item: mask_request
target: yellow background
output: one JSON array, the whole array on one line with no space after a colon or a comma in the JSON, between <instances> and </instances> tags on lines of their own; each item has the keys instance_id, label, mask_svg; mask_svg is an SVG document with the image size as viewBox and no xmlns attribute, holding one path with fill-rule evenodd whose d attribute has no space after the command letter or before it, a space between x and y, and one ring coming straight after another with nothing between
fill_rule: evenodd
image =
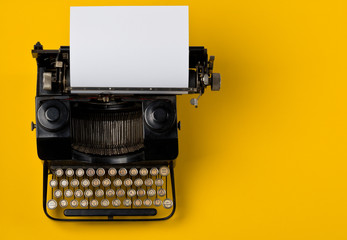
<instances>
[{"instance_id":1,"label":"yellow background","mask_svg":"<svg viewBox=\"0 0 347 240\"><path fill-rule=\"evenodd\" d=\"M0 45L1 157L0 239L134 239L265 239L347 239L347 84L346 73L347 43L346 26L347 20L346 1L278 1L274 0L188 1L60 1L44 0L24 1L9 0L0 2ZM69 7L81 5L190 5L190 45L202 45L208 48L208 53L216 56L215 70L222 74L222 92L208 92L201 98L199 109L194 109L189 103L190 96L178 96L178 117L182 124L180 135L180 154L177 160L176 173L177 195L177 211L173 218L164 222L118 223L63 223L49 220L42 211L42 164L36 154L35 132L30 132L30 122L35 119L36 63L30 52L37 40L41 42L45 49L57 49L62 45L69 45Z\"/></svg>"}]
</instances>

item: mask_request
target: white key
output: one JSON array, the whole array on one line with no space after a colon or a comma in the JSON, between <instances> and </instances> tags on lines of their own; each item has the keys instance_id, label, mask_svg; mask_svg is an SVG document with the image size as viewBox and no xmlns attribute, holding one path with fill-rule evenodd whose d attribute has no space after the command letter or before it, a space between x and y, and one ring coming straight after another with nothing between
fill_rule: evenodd
<instances>
[{"instance_id":1,"label":"white key","mask_svg":"<svg viewBox=\"0 0 347 240\"><path fill-rule=\"evenodd\" d=\"M123 197L125 195L125 191L122 189L118 189L116 192L117 197Z\"/></svg>"},{"instance_id":2,"label":"white key","mask_svg":"<svg viewBox=\"0 0 347 240\"><path fill-rule=\"evenodd\" d=\"M129 189L127 192L128 197L134 197L136 195L136 191L133 189Z\"/></svg>"},{"instance_id":3,"label":"white key","mask_svg":"<svg viewBox=\"0 0 347 240\"><path fill-rule=\"evenodd\" d=\"M147 207L151 206L152 205L152 201L150 199L146 199L143 201L143 205Z\"/></svg>"},{"instance_id":4,"label":"white key","mask_svg":"<svg viewBox=\"0 0 347 240\"><path fill-rule=\"evenodd\" d=\"M76 179L74 179L70 181L70 186L74 188L78 187L79 185L79 181Z\"/></svg>"},{"instance_id":5,"label":"white key","mask_svg":"<svg viewBox=\"0 0 347 240\"><path fill-rule=\"evenodd\" d=\"M111 180L107 178L106 178L102 181L102 185L105 187L107 187L111 185Z\"/></svg>"},{"instance_id":6,"label":"white key","mask_svg":"<svg viewBox=\"0 0 347 240\"><path fill-rule=\"evenodd\" d=\"M76 176L78 177L82 177L84 174L84 170L82 168L78 168L76 171Z\"/></svg>"},{"instance_id":7,"label":"white key","mask_svg":"<svg viewBox=\"0 0 347 240\"><path fill-rule=\"evenodd\" d=\"M96 178L97 179L93 179L92 182L92 186L95 187L99 187L100 185L100 180Z\"/></svg>"},{"instance_id":8,"label":"white key","mask_svg":"<svg viewBox=\"0 0 347 240\"><path fill-rule=\"evenodd\" d=\"M154 206L158 207L161 206L162 202L161 199L157 198L156 198L153 203L154 205Z\"/></svg>"},{"instance_id":9,"label":"white key","mask_svg":"<svg viewBox=\"0 0 347 240\"><path fill-rule=\"evenodd\" d=\"M164 182L164 180L160 178L159 178L155 180L155 185L160 187L163 186Z\"/></svg>"},{"instance_id":10,"label":"white key","mask_svg":"<svg viewBox=\"0 0 347 240\"><path fill-rule=\"evenodd\" d=\"M106 192L106 196L109 197L113 197L115 195L115 191L112 189L108 189Z\"/></svg>"},{"instance_id":11,"label":"white key","mask_svg":"<svg viewBox=\"0 0 347 240\"><path fill-rule=\"evenodd\" d=\"M170 169L166 166L164 166L159 169L159 174L162 176L168 176L170 172Z\"/></svg>"},{"instance_id":12,"label":"white key","mask_svg":"<svg viewBox=\"0 0 347 240\"><path fill-rule=\"evenodd\" d=\"M109 205L109 200L108 199L105 199L101 200L101 206L104 207L108 207Z\"/></svg>"},{"instance_id":13,"label":"white key","mask_svg":"<svg viewBox=\"0 0 347 240\"><path fill-rule=\"evenodd\" d=\"M135 207L140 207L142 205L142 201L139 199L135 199L133 203Z\"/></svg>"},{"instance_id":14,"label":"white key","mask_svg":"<svg viewBox=\"0 0 347 240\"><path fill-rule=\"evenodd\" d=\"M97 176L101 177L105 175L105 169L101 168L98 168L96 171Z\"/></svg>"},{"instance_id":15,"label":"white key","mask_svg":"<svg viewBox=\"0 0 347 240\"><path fill-rule=\"evenodd\" d=\"M56 208L57 206L57 202L53 199L52 199L48 201L47 204L48 209L51 209L52 210Z\"/></svg>"},{"instance_id":16,"label":"white key","mask_svg":"<svg viewBox=\"0 0 347 240\"><path fill-rule=\"evenodd\" d=\"M83 195L83 191L81 189L77 189L74 194L76 198L81 198Z\"/></svg>"},{"instance_id":17,"label":"white key","mask_svg":"<svg viewBox=\"0 0 347 240\"><path fill-rule=\"evenodd\" d=\"M163 202L163 204L164 208L168 209L172 207L173 205L173 201L170 199L165 199Z\"/></svg>"},{"instance_id":18,"label":"white key","mask_svg":"<svg viewBox=\"0 0 347 240\"><path fill-rule=\"evenodd\" d=\"M157 176L159 172L159 170L157 168L153 167L152 169L151 167L150 174L153 176Z\"/></svg>"},{"instance_id":19,"label":"white key","mask_svg":"<svg viewBox=\"0 0 347 240\"><path fill-rule=\"evenodd\" d=\"M138 170L136 168L132 168L129 170L129 174L132 176L136 176L138 174Z\"/></svg>"},{"instance_id":20,"label":"white key","mask_svg":"<svg viewBox=\"0 0 347 240\"><path fill-rule=\"evenodd\" d=\"M147 190L147 194L150 198L151 197L155 196L156 192L153 188L151 188Z\"/></svg>"},{"instance_id":21,"label":"white key","mask_svg":"<svg viewBox=\"0 0 347 240\"><path fill-rule=\"evenodd\" d=\"M117 174L117 170L114 168L110 168L108 171L108 175L111 176L111 177L116 175Z\"/></svg>"},{"instance_id":22,"label":"white key","mask_svg":"<svg viewBox=\"0 0 347 240\"><path fill-rule=\"evenodd\" d=\"M119 168L118 174L121 176L125 176L127 174L127 170L125 168L121 168L120 170Z\"/></svg>"},{"instance_id":23,"label":"white key","mask_svg":"<svg viewBox=\"0 0 347 240\"><path fill-rule=\"evenodd\" d=\"M166 195L166 190L162 188L161 188L157 191L158 193L158 195L162 197Z\"/></svg>"},{"instance_id":24,"label":"white key","mask_svg":"<svg viewBox=\"0 0 347 240\"><path fill-rule=\"evenodd\" d=\"M118 178L113 181L113 185L116 187L120 187L122 184L122 180Z\"/></svg>"},{"instance_id":25,"label":"white key","mask_svg":"<svg viewBox=\"0 0 347 240\"><path fill-rule=\"evenodd\" d=\"M81 182L81 186L86 188L89 187L90 183L89 179L83 179Z\"/></svg>"},{"instance_id":26,"label":"white key","mask_svg":"<svg viewBox=\"0 0 347 240\"><path fill-rule=\"evenodd\" d=\"M93 177L95 174L95 170L92 168L88 168L86 172L86 175L89 177Z\"/></svg>"},{"instance_id":27,"label":"white key","mask_svg":"<svg viewBox=\"0 0 347 240\"><path fill-rule=\"evenodd\" d=\"M69 189L68 189L64 191L64 196L68 198L72 197L73 195L73 191Z\"/></svg>"},{"instance_id":28,"label":"white key","mask_svg":"<svg viewBox=\"0 0 347 240\"><path fill-rule=\"evenodd\" d=\"M112 205L115 207L119 207L121 205L121 201L119 199L115 199L112 201Z\"/></svg>"},{"instance_id":29,"label":"white key","mask_svg":"<svg viewBox=\"0 0 347 240\"><path fill-rule=\"evenodd\" d=\"M88 200L84 199L82 201L81 199L80 206L86 208L84 207L88 207Z\"/></svg>"},{"instance_id":30,"label":"white key","mask_svg":"<svg viewBox=\"0 0 347 240\"><path fill-rule=\"evenodd\" d=\"M145 168L141 168L139 172L140 175L143 176L147 176L148 174L148 170Z\"/></svg>"},{"instance_id":31,"label":"white key","mask_svg":"<svg viewBox=\"0 0 347 240\"><path fill-rule=\"evenodd\" d=\"M49 183L50 187L53 188L57 187L58 183L59 182L55 179L51 179Z\"/></svg>"},{"instance_id":32,"label":"white key","mask_svg":"<svg viewBox=\"0 0 347 240\"><path fill-rule=\"evenodd\" d=\"M58 189L54 191L54 197L58 198L62 197L62 191L59 189Z\"/></svg>"},{"instance_id":33,"label":"white key","mask_svg":"<svg viewBox=\"0 0 347 240\"><path fill-rule=\"evenodd\" d=\"M124 199L123 204L125 207L130 207L131 205L131 200L129 199Z\"/></svg>"},{"instance_id":34,"label":"white key","mask_svg":"<svg viewBox=\"0 0 347 240\"><path fill-rule=\"evenodd\" d=\"M137 194L140 198L141 197L145 196L146 192L143 188L141 188L137 190Z\"/></svg>"},{"instance_id":35,"label":"white key","mask_svg":"<svg viewBox=\"0 0 347 240\"><path fill-rule=\"evenodd\" d=\"M59 177L63 176L64 172L61 168L59 168L55 170L55 174L58 178Z\"/></svg>"},{"instance_id":36,"label":"white key","mask_svg":"<svg viewBox=\"0 0 347 240\"><path fill-rule=\"evenodd\" d=\"M60 180L60 186L64 188L68 186L68 182L69 183L67 179L64 179Z\"/></svg>"},{"instance_id":37,"label":"white key","mask_svg":"<svg viewBox=\"0 0 347 240\"><path fill-rule=\"evenodd\" d=\"M71 200L70 205L72 207L77 207L78 205L78 201L76 199L72 199L74 200Z\"/></svg>"},{"instance_id":38,"label":"white key","mask_svg":"<svg viewBox=\"0 0 347 240\"><path fill-rule=\"evenodd\" d=\"M137 178L136 180L135 178L134 185L137 187L141 187L143 184L143 180L141 178Z\"/></svg>"},{"instance_id":39,"label":"white key","mask_svg":"<svg viewBox=\"0 0 347 240\"><path fill-rule=\"evenodd\" d=\"M68 204L67 200L64 199L60 201L59 204L61 208L64 208L68 206Z\"/></svg>"},{"instance_id":40,"label":"white key","mask_svg":"<svg viewBox=\"0 0 347 240\"><path fill-rule=\"evenodd\" d=\"M86 189L84 193L85 197L89 198L93 196L93 191L91 189L87 189L87 191Z\"/></svg>"},{"instance_id":41,"label":"white key","mask_svg":"<svg viewBox=\"0 0 347 240\"><path fill-rule=\"evenodd\" d=\"M104 195L104 191L101 189L97 189L95 192L95 196L98 197L103 197Z\"/></svg>"},{"instance_id":42,"label":"white key","mask_svg":"<svg viewBox=\"0 0 347 240\"><path fill-rule=\"evenodd\" d=\"M99 203L98 200L94 199L90 201L90 206L93 207L97 207Z\"/></svg>"},{"instance_id":43,"label":"white key","mask_svg":"<svg viewBox=\"0 0 347 240\"><path fill-rule=\"evenodd\" d=\"M68 177L72 177L74 174L74 170L72 168L68 168L67 170L66 168L65 175Z\"/></svg>"},{"instance_id":44,"label":"white key","mask_svg":"<svg viewBox=\"0 0 347 240\"><path fill-rule=\"evenodd\" d=\"M146 186L149 187L153 185L153 180L151 178L147 178L144 183L145 183Z\"/></svg>"},{"instance_id":45,"label":"white key","mask_svg":"<svg viewBox=\"0 0 347 240\"><path fill-rule=\"evenodd\" d=\"M129 187L131 186L133 182L132 181L130 178L128 178L124 180L124 186Z\"/></svg>"}]
</instances>

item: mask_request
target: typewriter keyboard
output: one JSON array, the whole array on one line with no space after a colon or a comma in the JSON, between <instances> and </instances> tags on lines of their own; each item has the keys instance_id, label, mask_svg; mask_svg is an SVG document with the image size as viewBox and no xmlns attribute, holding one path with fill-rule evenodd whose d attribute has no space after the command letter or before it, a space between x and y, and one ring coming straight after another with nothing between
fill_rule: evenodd
<instances>
[{"instance_id":1,"label":"typewriter keyboard","mask_svg":"<svg viewBox=\"0 0 347 240\"><path fill-rule=\"evenodd\" d=\"M46 204L47 214L54 218L100 218L105 217L109 219L120 218L132 218L136 219L147 218L164 218L172 213L174 206L174 200L171 186L170 169L168 166L158 166L154 167L122 167L118 168L112 167L107 168L101 167L70 167L64 168L60 167L50 168L49 174L47 180L47 200Z\"/></svg>"}]
</instances>

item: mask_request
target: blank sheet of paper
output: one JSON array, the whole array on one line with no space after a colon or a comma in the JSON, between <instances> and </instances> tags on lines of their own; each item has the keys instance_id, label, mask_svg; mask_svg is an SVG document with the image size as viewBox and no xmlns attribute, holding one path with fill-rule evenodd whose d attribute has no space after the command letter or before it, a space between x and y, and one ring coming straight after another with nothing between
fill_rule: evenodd
<instances>
[{"instance_id":1,"label":"blank sheet of paper","mask_svg":"<svg viewBox=\"0 0 347 240\"><path fill-rule=\"evenodd\" d=\"M99 87L132 88L188 88L189 47L188 6L118 6L116 7L70 7L70 87Z\"/></svg>"}]
</instances>

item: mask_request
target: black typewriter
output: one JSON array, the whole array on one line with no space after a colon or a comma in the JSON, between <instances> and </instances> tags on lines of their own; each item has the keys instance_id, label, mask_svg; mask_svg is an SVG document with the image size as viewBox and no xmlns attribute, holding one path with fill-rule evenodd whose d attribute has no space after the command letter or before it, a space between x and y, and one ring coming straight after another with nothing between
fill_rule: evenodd
<instances>
[{"instance_id":1,"label":"black typewriter","mask_svg":"<svg viewBox=\"0 0 347 240\"><path fill-rule=\"evenodd\" d=\"M178 155L178 131L181 123L177 121L176 102L176 95L179 91L199 94L199 98L192 98L191 103L196 106L200 97L209 85L214 92L220 89L220 75L213 72L214 56L208 59L207 50L203 47L189 47L189 87L185 89L172 89L175 94L141 94L137 92L160 91L160 89L126 89L122 88L92 89L74 89L70 87L69 60L69 47L63 46L58 50L45 50L38 41L31 53L37 62L36 124L32 123L32 130L36 127L37 149L38 156L43 162L43 206L45 214L51 219L66 221L106 221L162 220L170 218L174 214L176 206L174 176L175 159ZM128 90L136 90L137 94L131 94Z\"/></svg>"}]
</instances>

